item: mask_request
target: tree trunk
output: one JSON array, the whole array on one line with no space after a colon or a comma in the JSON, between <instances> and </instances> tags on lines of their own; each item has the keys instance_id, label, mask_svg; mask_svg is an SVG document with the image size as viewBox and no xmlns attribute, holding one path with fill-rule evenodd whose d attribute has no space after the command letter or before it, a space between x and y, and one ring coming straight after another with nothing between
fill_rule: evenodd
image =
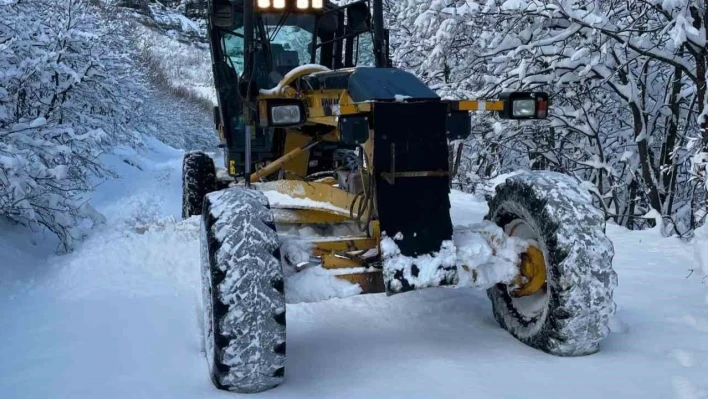
<instances>
[{"instance_id":1,"label":"tree trunk","mask_svg":"<svg viewBox=\"0 0 708 399\"><path fill-rule=\"evenodd\" d=\"M662 211L662 207L656 180L653 175L651 158L646 138L644 138L637 143L642 175L647 192L648 199L651 207L661 213ZM632 111L634 127L634 135L636 139L644 132L644 125L642 115L638 106L634 103L630 103L630 107Z\"/></svg>"},{"instance_id":2,"label":"tree trunk","mask_svg":"<svg viewBox=\"0 0 708 399\"><path fill-rule=\"evenodd\" d=\"M662 179L663 190L664 194L662 200L663 203L667 203L666 213L671 215L675 191L677 168L675 161L672 155L676 144L678 133L678 123L680 116L680 106L678 97L682 87L681 80L683 76L683 71L679 68L675 68L670 98L670 108L671 112L668 127L667 137L663 147L660 162L660 168L664 169Z\"/></svg>"},{"instance_id":3,"label":"tree trunk","mask_svg":"<svg viewBox=\"0 0 708 399\"><path fill-rule=\"evenodd\" d=\"M627 212L627 219L626 227L631 230L634 230L634 216L636 204L637 190L638 185L636 180L632 180L629 186L629 195L628 202L629 204Z\"/></svg>"}]
</instances>

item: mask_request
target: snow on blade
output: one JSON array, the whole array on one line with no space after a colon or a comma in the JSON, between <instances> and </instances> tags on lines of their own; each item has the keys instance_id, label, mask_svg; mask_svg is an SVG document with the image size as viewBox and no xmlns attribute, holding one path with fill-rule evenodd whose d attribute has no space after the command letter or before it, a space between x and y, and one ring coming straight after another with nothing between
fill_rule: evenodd
<instances>
[{"instance_id":1,"label":"snow on blade","mask_svg":"<svg viewBox=\"0 0 708 399\"><path fill-rule=\"evenodd\" d=\"M319 241L340 240L355 237L359 229L353 224L343 224L327 226L295 225L285 225L277 226L279 235L281 258L284 271L286 303L291 304L306 302L316 302L329 299L350 297L362 293L361 286L336 277L338 275L371 271L362 267L331 270L325 269L320 265L317 258L311 261L313 241Z\"/></svg>"},{"instance_id":2,"label":"snow on blade","mask_svg":"<svg viewBox=\"0 0 708 399\"><path fill-rule=\"evenodd\" d=\"M454 243L457 249L458 280L458 286L472 286L484 289L488 288L498 283L510 283L518 274L518 262L519 254L523 253L529 246L529 242L520 238L507 236L501 227L488 221L460 228L456 228L453 234Z\"/></svg>"},{"instance_id":3,"label":"snow on blade","mask_svg":"<svg viewBox=\"0 0 708 399\"><path fill-rule=\"evenodd\" d=\"M367 269L361 268L349 269L329 270L325 269L320 266L314 266L286 277L285 285L286 289L286 303L291 304L306 302L315 302L335 298L344 298L360 294L362 291L360 286L341 279L336 277L337 274L362 273Z\"/></svg>"},{"instance_id":4,"label":"snow on blade","mask_svg":"<svg viewBox=\"0 0 708 399\"><path fill-rule=\"evenodd\" d=\"M280 249L283 260L290 266L297 268L299 268L301 264L309 262L313 247L312 243L307 241L289 237L281 240L280 239L281 245Z\"/></svg>"},{"instance_id":5,"label":"snow on blade","mask_svg":"<svg viewBox=\"0 0 708 399\"><path fill-rule=\"evenodd\" d=\"M402 287L400 281L393 279L393 275L401 273L406 281L417 288L437 286L446 281L452 281L457 286L468 286L486 289L498 283L510 283L518 274L517 266L519 254L525 251L529 244L528 241L515 237L508 237L500 227L488 220L467 226L457 226L453 233L453 241L444 241L439 252L412 257L402 255L395 241L404 239L400 231L392 238L384 237L381 242L381 248L384 261L384 275L387 281L391 281L392 291L399 291Z\"/></svg>"},{"instance_id":6,"label":"snow on blade","mask_svg":"<svg viewBox=\"0 0 708 399\"><path fill-rule=\"evenodd\" d=\"M322 202L304 198L296 198L280 192L268 190L266 191L262 191L267 197L271 207L276 208L293 208L316 209L323 209L333 211L339 214L344 214L348 215L349 211L345 209L337 207L327 202Z\"/></svg>"},{"instance_id":7,"label":"snow on blade","mask_svg":"<svg viewBox=\"0 0 708 399\"><path fill-rule=\"evenodd\" d=\"M384 236L381 241L380 247L382 252L384 280L390 283L390 291L398 292L405 288L400 280L396 276L401 275L405 281L417 288L421 288L441 285L444 281L449 281L455 278L456 255L453 241L443 241L440 252L413 257L402 255L398 246L392 238ZM399 231L394 238L402 237Z\"/></svg>"}]
</instances>

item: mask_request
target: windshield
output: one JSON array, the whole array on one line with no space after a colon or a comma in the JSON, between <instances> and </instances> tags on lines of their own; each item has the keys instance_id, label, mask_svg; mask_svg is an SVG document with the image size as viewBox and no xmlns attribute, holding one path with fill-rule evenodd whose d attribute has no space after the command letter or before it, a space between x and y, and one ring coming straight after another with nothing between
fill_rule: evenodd
<instances>
[{"instance_id":1,"label":"windshield","mask_svg":"<svg viewBox=\"0 0 708 399\"><path fill-rule=\"evenodd\" d=\"M258 15L255 21L254 39L256 40L253 75L259 87L263 88L275 86L281 78L296 67L310 63L313 58L316 62L334 69L355 66L375 66L372 35L368 30L343 39L336 39L337 22L321 19L317 24L317 17L311 14L271 13ZM244 73L244 44L242 20L237 14L237 24L230 29L222 31L222 46L226 61L239 76ZM317 45L314 58L312 52L315 26L318 26Z\"/></svg>"},{"instance_id":2,"label":"windshield","mask_svg":"<svg viewBox=\"0 0 708 399\"><path fill-rule=\"evenodd\" d=\"M371 33L366 32L361 34L355 38L354 45L354 53L353 66L367 66L371 67L375 66L375 62L373 38Z\"/></svg>"},{"instance_id":3,"label":"windshield","mask_svg":"<svg viewBox=\"0 0 708 399\"><path fill-rule=\"evenodd\" d=\"M293 15L291 14L284 18L280 15L266 15L262 18L267 37L270 44L270 49L273 65L273 70L283 75L298 66L309 63L311 55L313 32L315 24L315 17L312 15Z\"/></svg>"},{"instance_id":4,"label":"windshield","mask_svg":"<svg viewBox=\"0 0 708 399\"><path fill-rule=\"evenodd\" d=\"M223 34L222 42L223 50L227 61L231 66L239 75L242 74L244 67L244 50L243 29L240 28L234 31Z\"/></svg>"},{"instance_id":5,"label":"windshield","mask_svg":"<svg viewBox=\"0 0 708 399\"><path fill-rule=\"evenodd\" d=\"M261 16L262 25L264 32L254 34L257 43L257 51L255 59L255 73L257 80L263 80L263 74L268 75L272 70L282 75L299 66L309 62L315 21L313 15L300 15L266 14ZM244 49L243 26L237 26L236 28L224 32L222 38L222 47L228 62L240 76L244 71ZM265 35L270 48L269 61L261 38L261 34ZM271 61L272 69L268 67Z\"/></svg>"}]
</instances>

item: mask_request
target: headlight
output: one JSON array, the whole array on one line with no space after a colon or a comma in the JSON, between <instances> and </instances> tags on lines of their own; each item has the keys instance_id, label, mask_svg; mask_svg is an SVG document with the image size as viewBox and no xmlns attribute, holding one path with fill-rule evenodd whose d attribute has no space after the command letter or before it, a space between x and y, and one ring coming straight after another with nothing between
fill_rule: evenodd
<instances>
[{"instance_id":1,"label":"headlight","mask_svg":"<svg viewBox=\"0 0 708 399\"><path fill-rule=\"evenodd\" d=\"M513 101L513 107L512 111L514 117L534 117L536 110L536 103L535 99L521 99Z\"/></svg>"},{"instance_id":2,"label":"headlight","mask_svg":"<svg viewBox=\"0 0 708 399\"><path fill-rule=\"evenodd\" d=\"M260 127L275 127L286 128L299 126L307 121L307 106L302 100L293 98L265 98L258 100L258 117Z\"/></svg>"},{"instance_id":3,"label":"headlight","mask_svg":"<svg viewBox=\"0 0 708 399\"><path fill-rule=\"evenodd\" d=\"M324 0L255 0L257 9L262 12L264 11L281 10L295 11L297 10L301 11L315 10L319 11L323 9L324 5Z\"/></svg>"},{"instance_id":4,"label":"headlight","mask_svg":"<svg viewBox=\"0 0 708 399\"><path fill-rule=\"evenodd\" d=\"M502 102L502 108L499 112L499 116L503 119L521 120L534 119L546 119L548 115L549 99L549 94L542 92L505 92L500 94L499 100Z\"/></svg>"},{"instance_id":5,"label":"headlight","mask_svg":"<svg viewBox=\"0 0 708 399\"><path fill-rule=\"evenodd\" d=\"M280 106L273 106L271 109L271 120L272 124L277 125L283 125L296 124L300 122L301 118L300 112L300 108L296 105L282 105Z\"/></svg>"}]
</instances>

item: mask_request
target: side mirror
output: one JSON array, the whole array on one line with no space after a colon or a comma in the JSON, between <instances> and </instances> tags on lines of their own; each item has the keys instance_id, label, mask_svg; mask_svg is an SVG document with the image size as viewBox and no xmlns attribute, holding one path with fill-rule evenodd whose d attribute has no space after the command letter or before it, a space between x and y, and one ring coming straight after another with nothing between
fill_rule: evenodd
<instances>
[{"instance_id":1,"label":"side mirror","mask_svg":"<svg viewBox=\"0 0 708 399\"><path fill-rule=\"evenodd\" d=\"M370 31L372 16L367 2L359 2L350 5L346 10L348 23L347 24L350 32Z\"/></svg>"},{"instance_id":2,"label":"side mirror","mask_svg":"<svg viewBox=\"0 0 708 399\"><path fill-rule=\"evenodd\" d=\"M503 110L498 113L502 119L522 120L529 119L546 119L548 114L549 96L547 93L537 92L508 92L500 94L500 100L504 102Z\"/></svg>"},{"instance_id":3,"label":"side mirror","mask_svg":"<svg viewBox=\"0 0 708 399\"><path fill-rule=\"evenodd\" d=\"M210 16L211 22L214 26L224 28L229 28L233 26L235 22L234 8L230 0L215 0L214 1L210 8Z\"/></svg>"},{"instance_id":4,"label":"side mirror","mask_svg":"<svg viewBox=\"0 0 708 399\"><path fill-rule=\"evenodd\" d=\"M221 122L220 111L219 107L218 106L214 106L213 109L213 120L217 130Z\"/></svg>"},{"instance_id":5,"label":"side mirror","mask_svg":"<svg viewBox=\"0 0 708 399\"><path fill-rule=\"evenodd\" d=\"M307 116L305 104L302 100L296 99L266 99L258 101L258 106L259 126L264 128L267 127L281 127L279 128L295 127L301 125L307 120Z\"/></svg>"}]
</instances>

